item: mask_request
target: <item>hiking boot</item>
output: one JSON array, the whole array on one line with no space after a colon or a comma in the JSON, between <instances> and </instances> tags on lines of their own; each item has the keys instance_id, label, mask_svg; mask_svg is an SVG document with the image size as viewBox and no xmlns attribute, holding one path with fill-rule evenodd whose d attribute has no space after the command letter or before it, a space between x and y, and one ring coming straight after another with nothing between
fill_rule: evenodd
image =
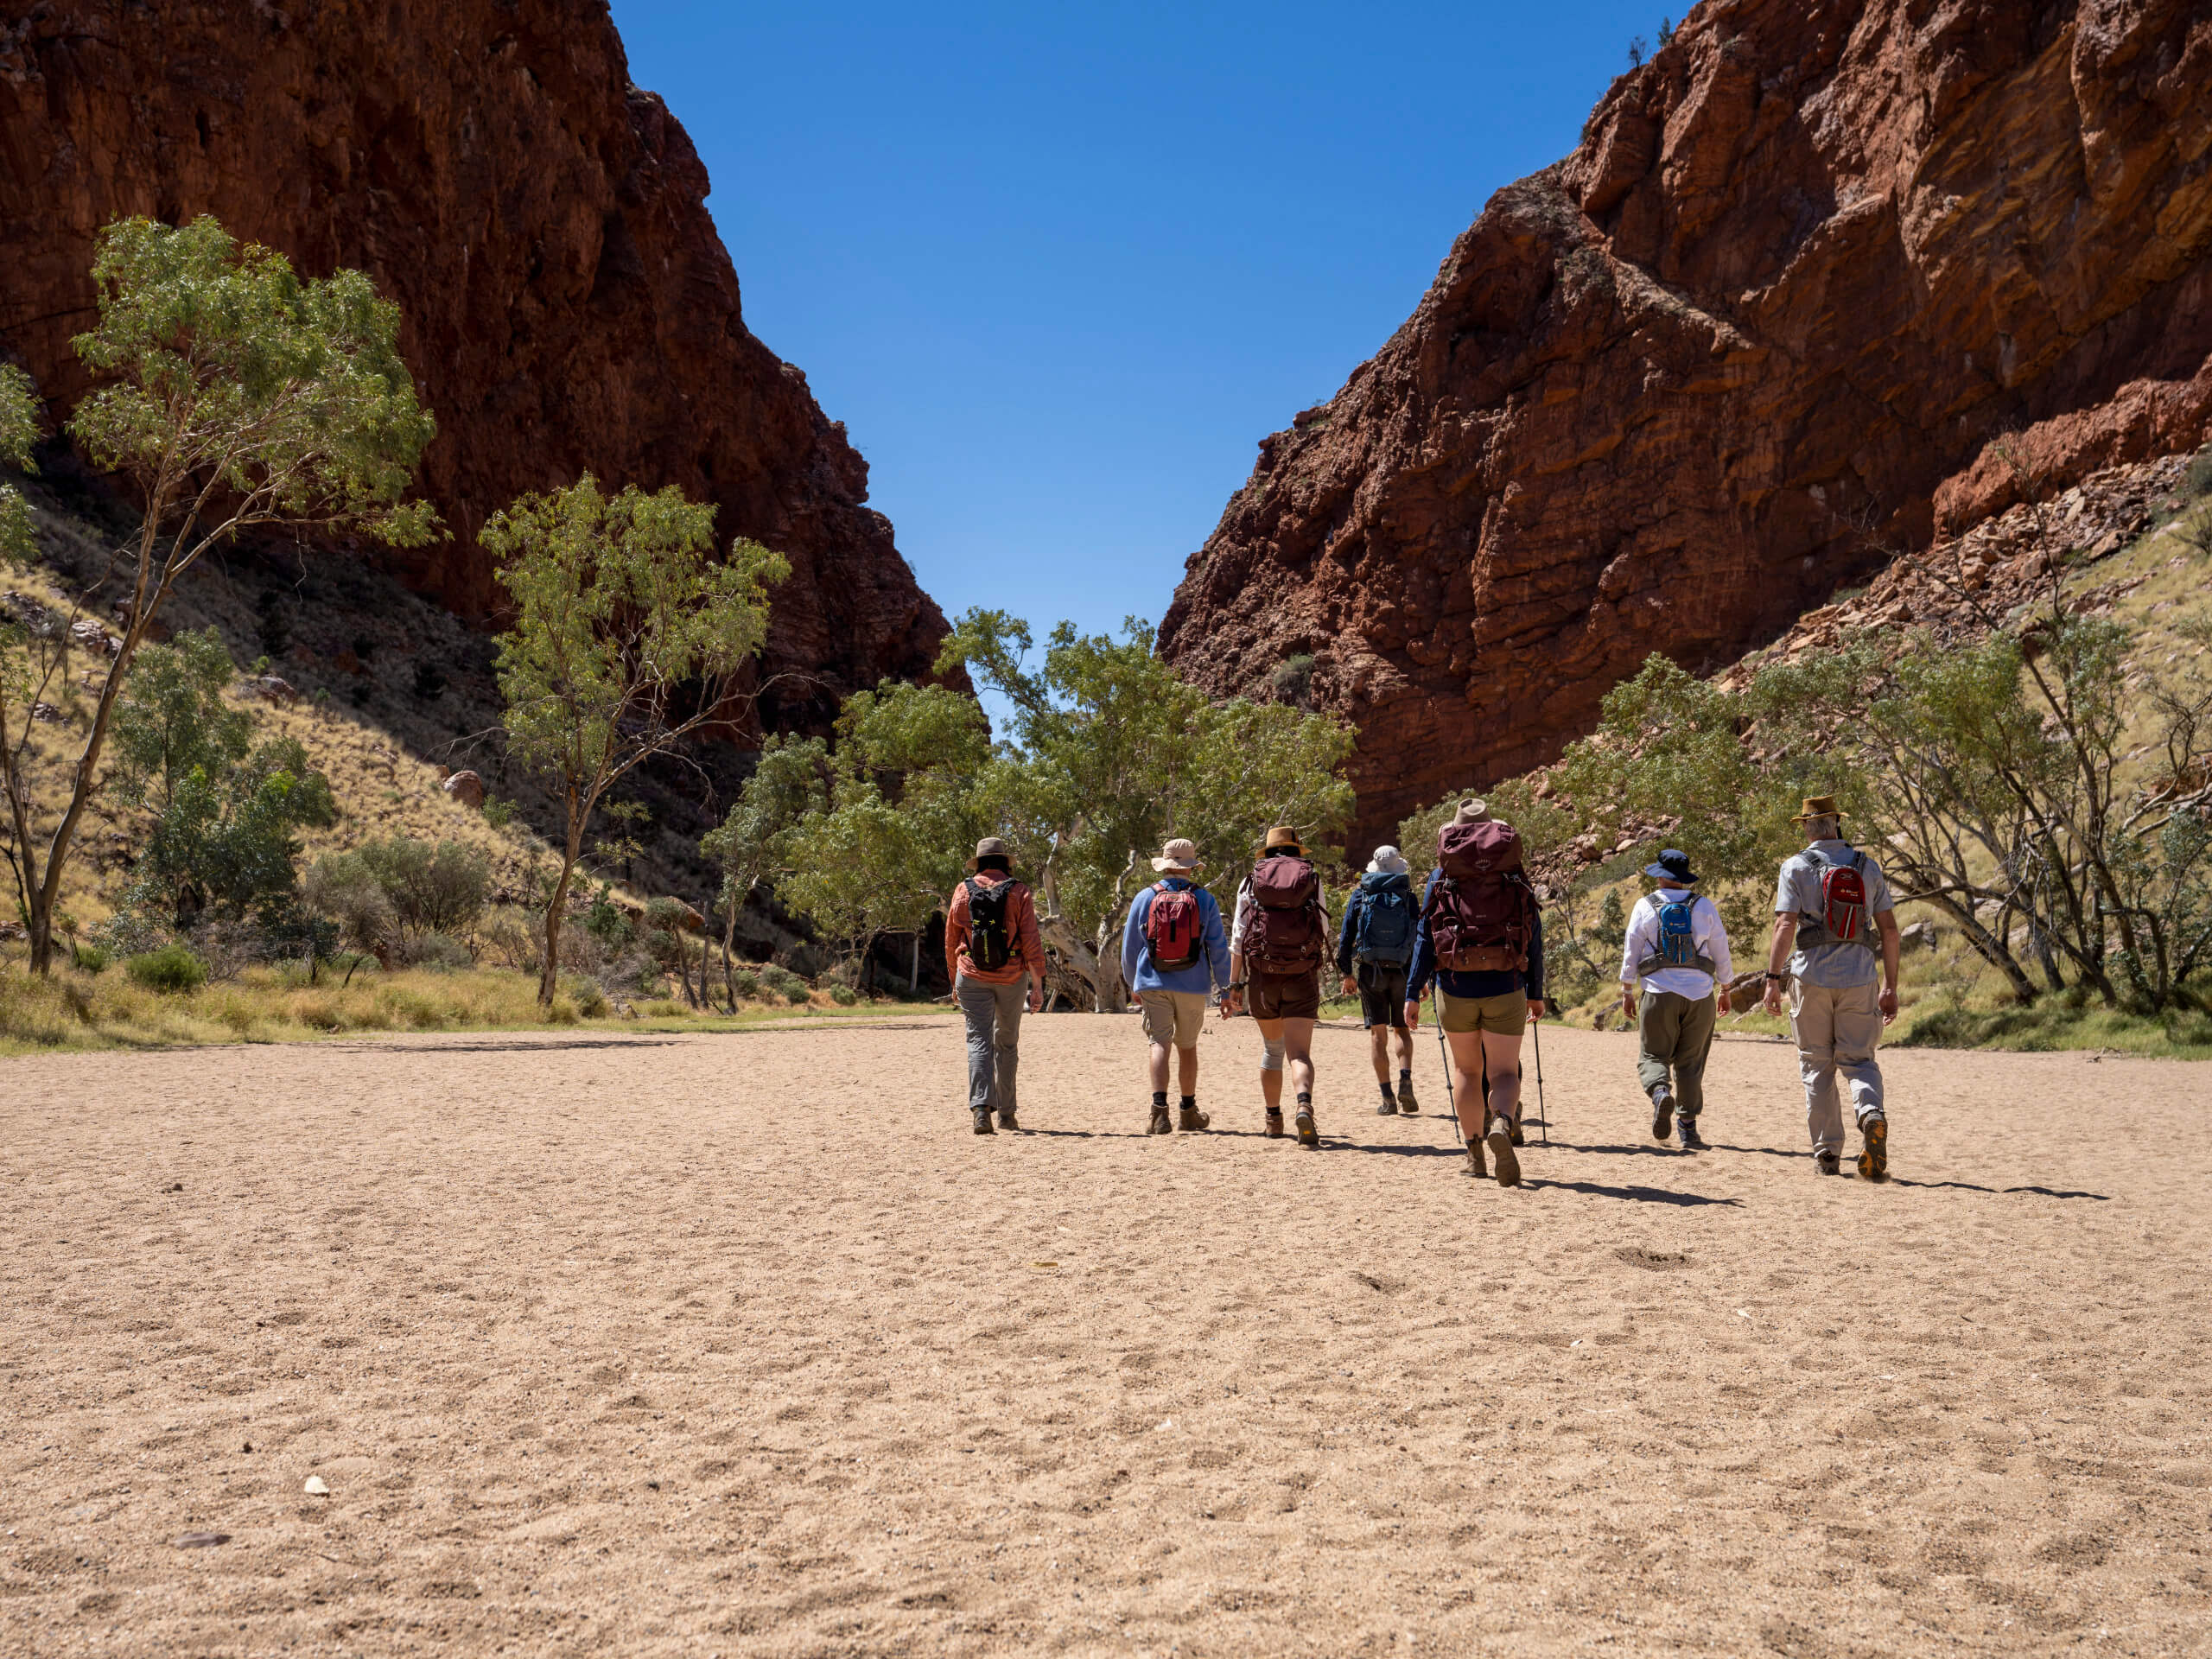
<instances>
[{"instance_id":1,"label":"hiking boot","mask_svg":"<svg viewBox=\"0 0 2212 1659\"><path fill-rule=\"evenodd\" d=\"M976 1107L972 1109L974 1133L981 1136L995 1134L992 1109L986 1107Z\"/></svg>"},{"instance_id":2,"label":"hiking boot","mask_svg":"<svg viewBox=\"0 0 2212 1659\"><path fill-rule=\"evenodd\" d=\"M1524 1130L1520 1120L1516 1118L1511 1121L1510 1135L1510 1144L1516 1148L1524 1147L1526 1143Z\"/></svg>"},{"instance_id":3,"label":"hiking boot","mask_svg":"<svg viewBox=\"0 0 2212 1659\"><path fill-rule=\"evenodd\" d=\"M1840 1154L1834 1149L1820 1149L1815 1154L1815 1174L1824 1176L1835 1176L1840 1174Z\"/></svg>"},{"instance_id":4,"label":"hiking boot","mask_svg":"<svg viewBox=\"0 0 2212 1659\"><path fill-rule=\"evenodd\" d=\"M998 1114L998 1127L1007 1131L1020 1131L1020 1126L1014 1111L1002 1109Z\"/></svg>"},{"instance_id":5,"label":"hiking boot","mask_svg":"<svg viewBox=\"0 0 2212 1659\"><path fill-rule=\"evenodd\" d=\"M1680 1119L1679 1127L1681 1145L1684 1150L1694 1152L1707 1149L1707 1144L1699 1130L1695 1117L1684 1116Z\"/></svg>"},{"instance_id":6,"label":"hiking boot","mask_svg":"<svg viewBox=\"0 0 2212 1659\"><path fill-rule=\"evenodd\" d=\"M1179 1108L1178 1128L1186 1132L1204 1131L1210 1125L1210 1115L1199 1111L1195 1105L1185 1105Z\"/></svg>"},{"instance_id":7,"label":"hiking boot","mask_svg":"<svg viewBox=\"0 0 2212 1659\"><path fill-rule=\"evenodd\" d=\"M1263 1134L1266 1138L1281 1138L1286 1132L1281 1108L1268 1108L1265 1111Z\"/></svg>"},{"instance_id":8,"label":"hiking boot","mask_svg":"<svg viewBox=\"0 0 2212 1659\"><path fill-rule=\"evenodd\" d=\"M1670 1092L1662 1084L1652 1096L1653 1112L1651 1132L1655 1141L1662 1143L1669 1140L1672 1129L1675 1103Z\"/></svg>"},{"instance_id":9,"label":"hiking boot","mask_svg":"<svg viewBox=\"0 0 2212 1659\"><path fill-rule=\"evenodd\" d=\"M1165 1105L1154 1104L1150 1110L1150 1116L1147 1131L1147 1135L1167 1135L1173 1132L1168 1109Z\"/></svg>"},{"instance_id":10,"label":"hiking boot","mask_svg":"<svg viewBox=\"0 0 2212 1659\"><path fill-rule=\"evenodd\" d=\"M1882 1117L1866 1119L1860 1126L1863 1140L1862 1150L1857 1160L1860 1179L1874 1182L1883 1182L1888 1179L1888 1163L1886 1149L1886 1122Z\"/></svg>"},{"instance_id":11,"label":"hiking boot","mask_svg":"<svg viewBox=\"0 0 2212 1659\"><path fill-rule=\"evenodd\" d=\"M1505 1117L1492 1118L1487 1139L1489 1149L1495 1166L1497 1183L1502 1186L1518 1186L1521 1183L1521 1171L1513 1145L1512 1124Z\"/></svg>"},{"instance_id":12,"label":"hiking boot","mask_svg":"<svg viewBox=\"0 0 2212 1659\"><path fill-rule=\"evenodd\" d=\"M1396 1116L1400 1110L1397 1099L1386 1089L1382 1094L1376 1110L1378 1116Z\"/></svg>"},{"instance_id":13,"label":"hiking boot","mask_svg":"<svg viewBox=\"0 0 2212 1659\"><path fill-rule=\"evenodd\" d=\"M1465 1143L1468 1159L1467 1174L1477 1179L1487 1179L1488 1174L1484 1154L1484 1141L1479 1136L1467 1140Z\"/></svg>"},{"instance_id":14,"label":"hiking boot","mask_svg":"<svg viewBox=\"0 0 2212 1659\"><path fill-rule=\"evenodd\" d=\"M1300 1105L1295 1114L1294 1121L1298 1141L1303 1147L1318 1147L1319 1141L1314 1114L1311 1105Z\"/></svg>"},{"instance_id":15,"label":"hiking boot","mask_svg":"<svg viewBox=\"0 0 2212 1659\"><path fill-rule=\"evenodd\" d=\"M1407 1116L1419 1116L1420 1109L1411 1080L1402 1078L1397 1086L1396 1104L1400 1114Z\"/></svg>"}]
</instances>

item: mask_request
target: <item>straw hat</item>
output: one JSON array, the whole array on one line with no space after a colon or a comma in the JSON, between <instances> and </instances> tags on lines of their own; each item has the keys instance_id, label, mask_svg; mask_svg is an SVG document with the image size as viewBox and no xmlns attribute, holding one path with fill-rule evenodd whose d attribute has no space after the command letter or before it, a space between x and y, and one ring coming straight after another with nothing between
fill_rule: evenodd
<instances>
[{"instance_id":1,"label":"straw hat","mask_svg":"<svg viewBox=\"0 0 2212 1659\"><path fill-rule=\"evenodd\" d=\"M1012 853L1007 842L1000 837L989 836L979 841L967 868L971 871L976 871L982 858L994 855L1005 858L1011 863Z\"/></svg>"},{"instance_id":2,"label":"straw hat","mask_svg":"<svg viewBox=\"0 0 2212 1659\"><path fill-rule=\"evenodd\" d=\"M1202 867L1195 845L1191 840L1178 837L1168 840L1164 843L1161 855L1151 861L1153 869L1158 873L1187 874Z\"/></svg>"},{"instance_id":3,"label":"straw hat","mask_svg":"<svg viewBox=\"0 0 2212 1659\"><path fill-rule=\"evenodd\" d=\"M1396 846L1386 844L1376 848L1366 868L1367 873L1402 876L1409 873L1409 865Z\"/></svg>"},{"instance_id":4,"label":"straw hat","mask_svg":"<svg viewBox=\"0 0 2212 1659\"><path fill-rule=\"evenodd\" d=\"M1470 798L1460 801L1452 821L1454 826L1489 822L1491 817L1485 799Z\"/></svg>"},{"instance_id":5,"label":"straw hat","mask_svg":"<svg viewBox=\"0 0 2212 1659\"><path fill-rule=\"evenodd\" d=\"M1287 849L1302 855L1305 850L1294 828L1287 825L1279 825L1269 830L1263 842L1257 851L1262 854L1280 849Z\"/></svg>"},{"instance_id":6,"label":"straw hat","mask_svg":"<svg viewBox=\"0 0 2212 1659\"><path fill-rule=\"evenodd\" d=\"M1791 822L1798 823L1821 817L1841 817L1847 816L1838 804L1836 798L1832 795L1819 795L1804 798L1801 811Z\"/></svg>"}]
</instances>

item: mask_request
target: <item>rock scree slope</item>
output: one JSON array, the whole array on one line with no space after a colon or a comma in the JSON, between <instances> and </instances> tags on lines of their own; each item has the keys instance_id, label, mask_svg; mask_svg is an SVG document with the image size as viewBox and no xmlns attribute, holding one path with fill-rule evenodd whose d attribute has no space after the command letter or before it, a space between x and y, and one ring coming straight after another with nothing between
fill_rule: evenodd
<instances>
[{"instance_id":1,"label":"rock scree slope","mask_svg":"<svg viewBox=\"0 0 2212 1659\"><path fill-rule=\"evenodd\" d=\"M0 0L0 352L20 358L58 413L71 408L87 385L68 345L93 319L89 265L98 230L118 215L218 216L232 232L285 251L307 274L361 266L404 311L404 349L441 427L423 479L454 538L398 559L398 574L467 617L481 620L498 597L476 531L486 514L524 490L559 486L588 467L611 484L674 485L718 505L718 535L747 534L786 553L794 570L775 595L767 716L821 719L844 690L926 671L945 622L896 550L889 520L867 506L867 464L817 405L799 370L779 360L744 327L735 270L704 207L709 178L683 130L656 96L634 86L605 0L312 0L296 4Z\"/></svg>"},{"instance_id":2,"label":"rock scree slope","mask_svg":"<svg viewBox=\"0 0 2212 1659\"><path fill-rule=\"evenodd\" d=\"M1708 671L1777 633L1809 605L1909 548L2095 469L2202 442L2212 404L2212 2L2171 0L1934 4L1932 0L1707 0L1646 64L1615 82L1567 160L1498 192L1455 245L1416 312L1335 397L1262 442L1255 467L1189 568L1160 632L1169 659L1215 692L1260 692L1286 657L1313 655L1313 699L1357 721L1360 846L1445 792L1539 764L1592 723L1603 693L1655 650Z\"/></svg>"}]
</instances>

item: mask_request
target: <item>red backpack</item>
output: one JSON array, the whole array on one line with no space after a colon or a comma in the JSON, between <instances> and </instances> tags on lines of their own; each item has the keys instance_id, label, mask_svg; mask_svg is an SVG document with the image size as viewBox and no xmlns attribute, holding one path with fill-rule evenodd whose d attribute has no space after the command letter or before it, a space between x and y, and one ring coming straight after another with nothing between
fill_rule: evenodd
<instances>
[{"instance_id":1,"label":"red backpack","mask_svg":"<svg viewBox=\"0 0 2212 1659\"><path fill-rule=\"evenodd\" d=\"M1848 863L1833 863L1815 849L1808 849L1807 855L1821 875L1821 911L1817 922L1825 937L1816 943L1834 944L1864 944L1868 897L1862 872L1863 855L1853 851Z\"/></svg>"},{"instance_id":2,"label":"red backpack","mask_svg":"<svg viewBox=\"0 0 2212 1659\"><path fill-rule=\"evenodd\" d=\"M1439 966L1452 972L1481 972L1523 969L1533 936L1537 906L1523 872L1521 839L1511 825L1493 820L1465 825L1446 825L1439 836L1439 876L1430 892L1423 912Z\"/></svg>"},{"instance_id":3,"label":"red backpack","mask_svg":"<svg viewBox=\"0 0 2212 1659\"><path fill-rule=\"evenodd\" d=\"M1156 968L1171 972L1189 967L1198 960L1203 940L1203 917L1195 890L1174 887L1164 881L1154 886L1142 934Z\"/></svg>"},{"instance_id":4,"label":"red backpack","mask_svg":"<svg viewBox=\"0 0 2212 1659\"><path fill-rule=\"evenodd\" d=\"M1272 976L1288 976L1317 969L1325 955L1325 922L1319 901L1318 876L1308 861L1288 855L1261 859L1249 879L1255 906L1245 929L1243 954L1258 970Z\"/></svg>"}]
</instances>

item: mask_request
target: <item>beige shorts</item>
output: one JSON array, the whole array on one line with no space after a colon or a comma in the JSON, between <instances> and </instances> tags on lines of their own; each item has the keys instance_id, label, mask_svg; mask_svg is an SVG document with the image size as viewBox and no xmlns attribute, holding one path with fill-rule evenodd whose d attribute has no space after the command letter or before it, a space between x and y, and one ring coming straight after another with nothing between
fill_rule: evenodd
<instances>
[{"instance_id":1,"label":"beige shorts","mask_svg":"<svg viewBox=\"0 0 2212 1659\"><path fill-rule=\"evenodd\" d=\"M1187 1050L1196 1048L1203 1022L1208 998L1203 993L1152 988L1140 993L1143 1028L1149 1041Z\"/></svg>"},{"instance_id":2,"label":"beige shorts","mask_svg":"<svg viewBox=\"0 0 2212 1659\"><path fill-rule=\"evenodd\" d=\"M1477 1033L1519 1036L1524 1033L1527 1022L1528 997L1520 990L1483 998L1455 997L1439 988L1437 992L1441 1025L1447 1033L1465 1034Z\"/></svg>"}]
</instances>

